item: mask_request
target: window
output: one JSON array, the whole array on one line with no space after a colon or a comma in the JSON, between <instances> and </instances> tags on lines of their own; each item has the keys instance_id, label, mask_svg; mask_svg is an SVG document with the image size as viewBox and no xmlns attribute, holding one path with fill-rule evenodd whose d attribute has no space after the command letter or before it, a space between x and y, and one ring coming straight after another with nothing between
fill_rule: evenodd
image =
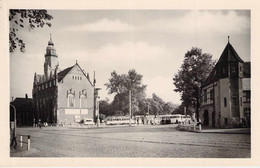
<instances>
[{"instance_id":1,"label":"window","mask_svg":"<svg viewBox=\"0 0 260 168\"><path fill-rule=\"evenodd\" d=\"M227 100L228 99L224 98L224 107L227 107Z\"/></svg>"},{"instance_id":2,"label":"window","mask_svg":"<svg viewBox=\"0 0 260 168\"><path fill-rule=\"evenodd\" d=\"M236 69L233 65L231 68L231 72L234 73L236 72Z\"/></svg>"},{"instance_id":3,"label":"window","mask_svg":"<svg viewBox=\"0 0 260 168\"><path fill-rule=\"evenodd\" d=\"M249 108L244 108L244 116L245 116L249 117L250 115L251 109Z\"/></svg>"},{"instance_id":4,"label":"window","mask_svg":"<svg viewBox=\"0 0 260 168\"><path fill-rule=\"evenodd\" d=\"M73 81L74 80L74 76L72 76Z\"/></svg>"},{"instance_id":5,"label":"window","mask_svg":"<svg viewBox=\"0 0 260 168\"><path fill-rule=\"evenodd\" d=\"M214 94L213 90L214 89L210 90L210 100L213 100L214 98Z\"/></svg>"},{"instance_id":6,"label":"window","mask_svg":"<svg viewBox=\"0 0 260 168\"><path fill-rule=\"evenodd\" d=\"M224 118L224 124L227 125L228 125L228 118Z\"/></svg>"},{"instance_id":7,"label":"window","mask_svg":"<svg viewBox=\"0 0 260 168\"><path fill-rule=\"evenodd\" d=\"M242 101L242 97L240 97L240 106L242 106L243 102Z\"/></svg>"},{"instance_id":8,"label":"window","mask_svg":"<svg viewBox=\"0 0 260 168\"><path fill-rule=\"evenodd\" d=\"M81 93L80 100L80 108L87 108L87 99L86 95L82 94Z\"/></svg>"},{"instance_id":9,"label":"window","mask_svg":"<svg viewBox=\"0 0 260 168\"><path fill-rule=\"evenodd\" d=\"M250 91L244 91L243 93L244 103L250 103L251 101L251 95Z\"/></svg>"},{"instance_id":10,"label":"window","mask_svg":"<svg viewBox=\"0 0 260 168\"><path fill-rule=\"evenodd\" d=\"M74 107L75 105L75 96L74 95L70 93L69 95L68 93L68 107Z\"/></svg>"},{"instance_id":11,"label":"window","mask_svg":"<svg viewBox=\"0 0 260 168\"><path fill-rule=\"evenodd\" d=\"M204 90L204 102L207 102L207 90Z\"/></svg>"},{"instance_id":12,"label":"window","mask_svg":"<svg viewBox=\"0 0 260 168\"><path fill-rule=\"evenodd\" d=\"M223 74L226 73L226 68L224 67L223 66L222 71Z\"/></svg>"}]
</instances>

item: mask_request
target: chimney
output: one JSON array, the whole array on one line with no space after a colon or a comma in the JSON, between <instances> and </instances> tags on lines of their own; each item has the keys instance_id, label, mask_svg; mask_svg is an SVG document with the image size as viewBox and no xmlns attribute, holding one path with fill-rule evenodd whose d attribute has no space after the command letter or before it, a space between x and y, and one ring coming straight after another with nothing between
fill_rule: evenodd
<instances>
[{"instance_id":1,"label":"chimney","mask_svg":"<svg viewBox=\"0 0 260 168\"><path fill-rule=\"evenodd\" d=\"M25 93L25 98L28 99L28 95L26 94Z\"/></svg>"}]
</instances>

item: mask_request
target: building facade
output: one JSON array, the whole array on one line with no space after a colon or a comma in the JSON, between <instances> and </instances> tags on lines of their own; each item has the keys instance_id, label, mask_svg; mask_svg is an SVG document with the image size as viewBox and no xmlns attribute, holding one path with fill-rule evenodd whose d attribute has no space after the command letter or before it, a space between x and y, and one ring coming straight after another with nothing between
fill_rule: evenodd
<instances>
[{"instance_id":1,"label":"building facade","mask_svg":"<svg viewBox=\"0 0 260 168\"><path fill-rule=\"evenodd\" d=\"M34 78L32 94L35 107L36 111L35 113L36 123L40 121L42 122L62 124L68 124L76 122L79 122L83 119L89 118L93 119L95 117L94 94L95 89L94 84L90 81L89 74L84 72L76 61L74 65L63 70L60 70L59 67L58 56L54 47L54 44L51 38L46 49L44 67L44 75L40 75L35 73Z\"/></svg>"},{"instance_id":2,"label":"building facade","mask_svg":"<svg viewBox=\"0 0 260 168\"><path fill-rule=\"evenodd\" d=\"M24 98L16 98L14 101L10 102L10 121L14 121L14 113L16 113L16 122L17 126L33 126L34 111L35 111L33 104L33 99L28 97L27 93Z\"/></svg>"},{"instance_id":3,"label":"building facade","mask_svg":"<svg viewBox=\"0 0 260 168\"><path fill-rule=\"evenodd\" d=\"M250 84L250 62L244 62L239 56L231 44L228 42L218 61L216 65L206 80L201 87L201 97L200 101L201 103L200 114L199 114L203 125L206 125L214 127L234 127L243 125L244 126L250 126L250 115L251 111L250 104L251 91Z\"/></svg>"}]
</instances>

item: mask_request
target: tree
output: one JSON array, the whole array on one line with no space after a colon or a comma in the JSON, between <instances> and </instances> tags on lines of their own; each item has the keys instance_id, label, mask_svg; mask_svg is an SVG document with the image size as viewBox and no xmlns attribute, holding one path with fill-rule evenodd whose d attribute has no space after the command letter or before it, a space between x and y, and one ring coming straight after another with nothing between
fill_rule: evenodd
<instances>
[{"instance_id":1,"label":"tree","mask_svg":"<svg viewBox=\"0 0 260 168\"><path fill-rule=\"evenodd\" d=\"M25 44L23 40L18 36L17 32L18 32L20 28L24 28L26 27L30 30L31 30L35 28L43 27L46 25L50 27L51 27L51 23L49 21L54 18L49 14L48 14L47 10L15 10L11 9L9 15L10 28L9 29L9 52L14 52L19 45L19 51L24 52L25 50Z\"/></svg>"},{"instance_id":2,"label":"tree","mask_svg":"<svg viewBox=\"0 0 260 168\"><path fill-rule=\"evenodd\" d=\"M99 103L99 110L100 114L102 114L106 116L109 116L114 114L112 109L111 108L111 104L109 103L109 99L106 98L106 100L100 100Z\"/></svg>"},{"instance_id":3,"label":"tree","mask_svg":"<svg viewBox=\"0 0 260 168\"><path fill-rule=\"evenodd\" d=\"M174 104L170 102L167 102L163 104L163 114L170 114L177 108L175 104L174 106Z\"/></svg>"},{"instance_id":4,"label":"tree","mask_svg":"<svg viewBox=\"0 0 260 168\"><path fill-rule=\"evenodd\" d=\"M163 114L163 110L164 102L161 98L154 93L153 92L152 97L151 99L147 99L147 100L149 104L150 109L149 112L150 110L149 114L156 115Z\"/></svg>"},{"instance_id":5,"label":"tree","mask_svg":"<svg viewBox=\"0 0 260 168\"><path fill-rule=\"evenodd\" d=\"M112 106L113 110L121 112L124 115L128 114L129 100L129 90L131 90L132 95L131 99L132 103L132 109L133 113L139 112L140 110L140 105L142 101L144 101L145 97L145 93L146 85L142 85L142 75L138 74L134 69L130 70L129 70L127 74L122 74L120 75L115 72L117 71L113 71L111 74L111 78L110 78L108 83L104 84L107 88L109 94L116 94L112 103Z\"/></svg>"},{"instance_id":6,"label":"tree","mask_svg":"<svg viewBox=\"0 0 260 168\"><path fill-rule=\"evenodd\" d=\"M185 54L183 64L182 64L180 69L177 74L175 74L173 78L174 84L176 88L174 91L182 93L181 94L181 99L183 103L184 106L188 108L194 108L196 105L196 99L198 95L199 84L205 81L208 76L214 67L215 63L216 62L212 60L212 55L207 53L202 53L202 49L201 49L194 47L192 49Z\"/></svg>"}]
</instances>

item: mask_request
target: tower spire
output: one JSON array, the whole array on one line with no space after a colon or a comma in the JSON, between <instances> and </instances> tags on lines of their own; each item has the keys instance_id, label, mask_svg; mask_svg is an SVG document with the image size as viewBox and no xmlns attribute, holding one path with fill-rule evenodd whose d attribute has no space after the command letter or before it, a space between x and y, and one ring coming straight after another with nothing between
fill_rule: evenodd
<instances>
[{"instance_id":1,"label":"tower spire","mask_svg":"<svg viewBox=\"0 0 260 168\"><path fill-rule=\"evenodd\" d=\"M228 42L229 44L229 40L230 36L228 36Z\"/></svg>"}]
</instances>

